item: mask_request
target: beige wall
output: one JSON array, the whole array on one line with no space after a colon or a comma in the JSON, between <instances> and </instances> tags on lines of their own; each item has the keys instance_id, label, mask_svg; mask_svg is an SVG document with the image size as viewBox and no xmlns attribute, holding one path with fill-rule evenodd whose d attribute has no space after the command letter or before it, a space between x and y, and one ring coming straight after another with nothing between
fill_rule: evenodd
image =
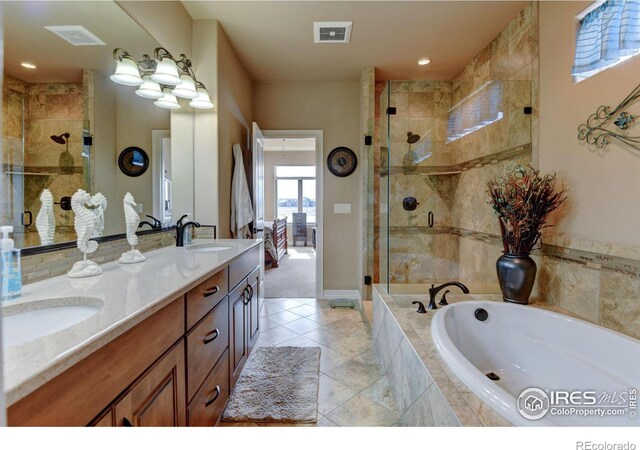
<instances>
[{"instance_id":1,"label":"beige wall","mask_svg":"<svg viewBox=\"0 0 640 450\"><path fill-rule=\"evenodd\" d=\"M95 123L91 125L94 142L93 150L95 160L94 165L95 169L93 186L96 192L102 192L108 199L108 208L105 217L105 235L123 233L125 229L124 214L122 200L126 192L130 192L143 208L142 216L153 213L152 196L152 177L151 164L144 174L138 177L129 177L122 173L118 167L117 160L121 151L133 145L141 148L152 158L152 130L170 130L170 113L166 110L157 107L149 100L133 95L132 88L118 85L105 77L95 74L94 81L95 103Z\"/></svg>"},{"instance_id":2,"label":"beige wall","mask_svg":"<svg viewBox=\"0 0 640 450\"><path fill-rule=\"evenodd\" d=\"M275 219L276 215L275 182L275 166L289 165L294 166L300 165L315 166L315 152L309 151L287 151L283 152L271 151L266 151L264 161L264 174L265 178L264 183L265 189L265 221L271 222ZM291 219L288 220L290 225Z\"/></svg>"},{"instance_id":3,"label":"beige wall","mask_svg":"<svg viewBox=\"0 0 640 450\"><path fill-rule=\"evenodd\" d=\"M93 78L94 82L94 92L95 104L102 106L95 108L94 121L91 125L94 145L91 150L93 152L94 168L100 168L94 171L93 186L98 188L107 199L109 204L105 217L105 235L120 233L124 228L123 223L124 211L120 215L116 210L116 201L118 190L116 179L118 170L116 151L117 139L116 134L117 94L116 96L117 85L108 78L95 73Z\"/></svg>"},{"instance_id":4,"label":"beige wall","mask_svg":"<svg viewBox=\"0 0 640 450\"><path fill-rule=\"evenodd\" d=\"M117 166L117 159L121 151L130 146L135 146L144 150L151 159L152 155L152 130L170 130L170 111L154 106L152 101L134 95L130 87L117 85L116 110L116 148L111 152L113 160L111 164L116 166L116 176L113 180L116 186L116 198L108 198L110 203L107 214L111 216L117 215L119 222L116 223L118 232L124 232L124 213L122 202L124 196L128 191L133 195L138 205L142 206L141 219L147 214L153 214L152 194L153 190L151 163L145 173L138 177L130 177L124 174ZM103 185L95 184L97 190L102 189Z\"/></svg>"},{"instance_id":5,"label":"beige wall","mask_svg":"<svg viewBox=\"0 0 640 450\"><path fill-rule=\"evenodd\" d=\"M360 116L360 86L358 81L339 82L279 83L255 83L254 89L253 117L263 130L306 130L319 129L324 131L323 162L332 149L339 146L347 146L359 154L360 142L359 120ZM360 290L362 282L361 245L362 238L361 173L360 166L352 176L344 178L334 177L323 164L324 242L324 256L323 273L325 290ZM333 214L333 203L351 203L352 214Z\"/></svg>"},{"instance_id":6,"label":"beige wall","mask_svg":"<svg viewBox=\"0 0 640 450\"><path fill-rule=\"evenodd\" d=\"M636 246L640 245L640 235L637 231L640 220L640 205L636 200L640 191L640 152L626 149L615 143L610 144L605 151L594 151L577 139L577 128L601 105L617 106L637 85L640 68L640 57L635 57L579 83L574 83L570 74L574 56L577 22L575 15L587 7L592 2L540 2L540 141L539 164L542 171L556 171L569 190L569 203L563 210L563 218L552 232L568 234L576 238ZM637 125L631 135L638 135ZM637 105L632 110L638 111Z\"/></svg>"},{"instance_id":7,"label":"beige wall","mask_svg":"<svg viewBox=\"0 0 640 450\"><path fill-rule=\"evenodd\" d=\"M230 223L231 188L231 179L234 165L232 147L233 143L239 143L244 151L250 150L253 83L247 72L244 68L222 28L218 27L217 47L218 70L217 98L218 124L218 206L219 210L218 225L218 238L231 238ZM248 177L252 176L250 171Z\"/></svg>"}]
</instances>

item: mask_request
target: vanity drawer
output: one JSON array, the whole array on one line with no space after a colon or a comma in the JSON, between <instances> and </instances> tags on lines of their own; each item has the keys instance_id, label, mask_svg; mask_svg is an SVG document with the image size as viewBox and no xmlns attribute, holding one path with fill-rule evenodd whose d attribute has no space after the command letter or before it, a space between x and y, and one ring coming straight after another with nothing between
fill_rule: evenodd
<instances>
[{"instance_id":1,"label":"vanity drawer","mask_svg":"<svg viewBox=\"0 0 640 450\"><path fill-rule=\"evenodd\" d=\"M256 267L260 265L260 247L259 245L249 250L231 263L229 267L229 288L232 289L236 287L241 281L246 278L249 273L253 271Z\"/></svg>"},{"instance_id":2,"label":"vanity drawer","mask_svg":"<svg viewBox=\"0 0 640 450\"><path fill-rule=\"evenodd\" d=\"M192 398L216 362L225 351L228 346L228 300L226 297L187 335L187 389L188 399Z\"/></svg>"},{"instance_id":3,"label":"vanity drawer","mask_svg":"<svg viewBox=\"0 0 640 450\"><path fill-rule=\"evenodd\" d=\"M216 306L228 293L228 270L226 267L218 272L195 288L191 290L187 293L186 311L187 325L188 330L192 327L208 312Z\"/></svg>"},{"instance_id":4,"label":"vanity drawer","mask_svg":"<svg viewBox=\"0 0 640 450\"><path fill-rule=\"evenodd\" d=\"M213 369L208 375L204 382L188 406L188 426L214 426L222 413L229 396L229 364L228 351L225 351L222 357Z\"/></svg>"}]
</instances>

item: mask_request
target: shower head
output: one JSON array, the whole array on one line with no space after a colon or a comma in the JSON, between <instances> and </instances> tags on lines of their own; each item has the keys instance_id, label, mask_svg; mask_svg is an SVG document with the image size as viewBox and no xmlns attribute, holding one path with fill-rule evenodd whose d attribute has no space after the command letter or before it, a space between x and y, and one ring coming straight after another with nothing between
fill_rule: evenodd
<instances>
[{"instance_id":1,"label":"shower head","mask_svg":"<svg viewBox=\"0 0 640 450\"><path fill-rule=\"evenodd\" d=\"M409 131L407 134L407 143L409 144L413 144L419 141L420 139L420 135L414 134L413 132Z\"/></svg>"},{"instance_id":2,"label":"shower head","mask_svg":"<svg viewBox=\"0 0 640 450\"><path fill-rule=\"evenodd\" d=\"M70 133L66 132L62 134L57 136L55 135L50 136L51 139L55 142L59 144L66 144L69 137L70 137Z\"/></svg>"}]
</instances>

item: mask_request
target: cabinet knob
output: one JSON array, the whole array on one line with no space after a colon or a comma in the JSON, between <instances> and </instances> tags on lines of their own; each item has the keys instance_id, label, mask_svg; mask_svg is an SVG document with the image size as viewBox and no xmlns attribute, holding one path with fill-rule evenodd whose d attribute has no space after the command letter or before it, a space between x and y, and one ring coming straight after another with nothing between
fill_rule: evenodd
<instances>
[{"instance_id":1,"label":"cabinet knob","mask_svg":"<svg viewBox=\"0 0 640 450\"><path fill-rule=\"evenodd\" d=\"M213 397L205 402L205 407L207 407L211 405L219 397L221 390L218 384L215 389L215 393Z\"/></svg>"},{"instance_id":2,"label":"cabinet knob","mask_svg":"<svg viewBox=\"0 0 640 450\"><path fill-rule=\"evenodd\" d=\"M216 328L206 336L213 335L212 337L204 339L204 344L207 344L214 341L219 335L219 329Z\"/></svg>"},{"instance_id":3,"label":"cabinet knob","mask_svg":"<svg viewBox=\"0 0 640 450\"><path fill-rule=\"evenodd\" d=\"M215 285L217 286L215 286L204 291L204 297L208 297L217 293L218 291L219 293L219 286Z\"/></svg>"}]
</instances>

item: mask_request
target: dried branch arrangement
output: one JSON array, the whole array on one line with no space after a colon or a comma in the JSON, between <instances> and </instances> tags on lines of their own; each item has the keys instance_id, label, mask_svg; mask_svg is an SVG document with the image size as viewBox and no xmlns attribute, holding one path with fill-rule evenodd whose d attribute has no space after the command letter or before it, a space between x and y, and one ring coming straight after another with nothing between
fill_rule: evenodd
<instances>
[{"instance_id":1,"label":"dried branch arrangement","mask_svg":"<svg viewBox=\"0 0 640 450\"><path fill-rule=\"evenodd\" d=\"M539 240L543 229L552 226L547 224L548 216L566 200L565 189L556 187L556 174L549 174L541 176L539 172L531 167L527 168L517 166L504 175L491 180L486 184L490 198L489 202L498 216L502 236L504 252L509 254L528 255L532 250Z\"/></svg>"}]
</instances>

